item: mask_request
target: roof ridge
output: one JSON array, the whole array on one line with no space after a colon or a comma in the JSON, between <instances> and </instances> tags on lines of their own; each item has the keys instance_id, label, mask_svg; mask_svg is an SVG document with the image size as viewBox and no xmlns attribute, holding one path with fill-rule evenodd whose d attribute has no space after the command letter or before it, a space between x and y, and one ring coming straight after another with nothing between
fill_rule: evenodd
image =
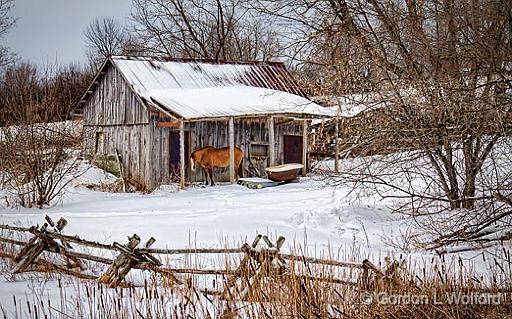
<instances>
[{"instance_id":1,"label":"roof ridge","mask_svg":"<svg viewBox=\"0 0 512 319\"><path fill-rule=\"evenodd\" d=\"M195 62L209 64L232 64L259 65L257 64L266 65L285 66L284 62L276 61L265 61L261 60L249 61L237 61L216 59L198 58L182 58L168 57L148 56L116 55L110 57L114 60L123 60L146 61L171 62L184 62L182 63Z\"/></svg>"}]
</instances>

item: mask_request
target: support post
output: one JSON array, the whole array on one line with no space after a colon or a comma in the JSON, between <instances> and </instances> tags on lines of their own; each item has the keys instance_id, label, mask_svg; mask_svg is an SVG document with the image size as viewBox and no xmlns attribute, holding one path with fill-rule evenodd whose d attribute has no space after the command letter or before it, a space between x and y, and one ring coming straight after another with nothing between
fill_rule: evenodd
<instances>
[{"instance_id":1,"label":"support post","mask_svg":"<svg viewBox=\"0 0 512 319\"><path fill-rule=\"evenodd\" d=\"M269 166L274 166L275 164L275 144L274 125L274 117L270 116L268 120L269 140Z\"/></svg>"},{"instance_id":2,"label":"support post","mask_svg":"<svg viewBox=\"0 0 512 319\"><path fill-rule=\"evenodd\" d=\"M180 121L180 127L179 131L180 141L180 188L183 189L185 188L185 164L186 166L185 159L186 159L185 154L185 136L184 125L184 121Z\"/></svg>"},{"instance_id":3,"label":"support post","mask_svg":"<svg viewBox=\"0 0 512 319\"><path fill-rule=\"evenodd\" d=\"M234 146L235 148L234 141L234 121L233 117L230 117L228 126L229 128L229 168L230 182L233 183L235 182L235 161Z\"/></svg>"},{"instance_id":4,"label":"support post","mask_svg":"<svg viewBox=\"0 0 512 319\"><path fill-rule=\"evenodd\" d=\"M335 141L335 172L338 173L339 173L339 120L338 115L335 120L335 131L334 135Z\"/></svg>"},{"instance_id":5,"label":"support post","mask_svg":"<svg viewBox=\"0 0 512 319\"><path fill-rule=\"evenodd\" d=\"M307 156L308 154L308 120L304 118L303 123L303 141L302 160L303 164L302 175L305 176L308 170L307 168L308 162Z\"/></svg>"}]
</instances>

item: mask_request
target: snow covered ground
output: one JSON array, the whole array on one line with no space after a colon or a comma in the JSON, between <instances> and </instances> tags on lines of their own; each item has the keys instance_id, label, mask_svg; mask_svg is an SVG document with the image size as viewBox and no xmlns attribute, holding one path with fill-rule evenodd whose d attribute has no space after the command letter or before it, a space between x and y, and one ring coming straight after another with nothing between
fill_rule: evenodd
<instances>
[{"instance_id":1,"label":"snow covered ground","mask_svg":"<svg viewBox=\"0 0 512 319\"><path fill-rule=\"evenodd\" d=\"M157 240L153 247L162 248L209 247L238 247L245 242L251 242L257 234L266 234L275 240L279 235L287 238L283 251L291 251L296 244L306 249L302 253L318 256L329 250L330 257L344 259L340 256L352 255L354 247L360 248L362 256L380 260L380 256L369 256L370 253L386 254L380 236L384 234L390 234L399 222L388 211L385 204L375 201L352 205L345 200L346 190L326 187L319 181L304 177L301 182L257 190L238 185L222 185L214 187L195 186L181 192L171 185L162 187L151 194L125 193L109 193L90 190L80 184L113 182L116 178L92 166L76 181L62 202L48 209L0 208L0 224L33 225L43 223L45 213L55 220L64 217L69 221L64 233L109 244L115 241L124 243L129 235L136 233L145 241L152 236ZM57 288L57 282L35 283L22 276L13 282L0 278L0 307L7 309L7 313L14 313L12 296L33 302L42 299L60 300L61 289Z\"/></svg>"},{"instance_id":2,"label":"snow covered ground","mask_svg":"<svg viewBox=\"0 0 512 319\"><path fill-rule=\"evenodd\" d=\"M266 234L275 240L279 236L286 236L286 241L283 251L292 251L295 245L300 245L304 255L321 256L344 260L348 256L357 256L359 262L365 257L378 263L387 255L395 253L392 247L386 245L386 240L405 231L407 226L404 220L391 213L388 207L392 203L369 197L355 202L348 198L349 189L329 187L314 178L302 178L300 182L263 189L255 190L238 185L221 185L213 187L195 186L180 192L173 185L162 187L151 194L127 193L107 193L88 189L80 184L115 181L114 177L92 166L76 181L62 202L48 209L0 208L0 224L21 225L26 226L44 223L45 213L56 221L62 216L69 221L64 233L106 243L118 242L125 243L128 235L138 234L143 242L152 236L157 239L154 248L217 247L238 247L245 242L251 242L257 234ZM0 306L12 310L12 295L33 300L44 295L57 300L60 292L54 280L40 286L20 277L16 283L0 278ZM464 259L481 264L479 252L460 254ZM428 252L415 252L414 257L422 259L431 259L435 254Z\"/></svg>"},{"instance_id":3,"label":"snow covered ground","mask_svg":"<svg viewBox=\"0 0 512 319\"><path fill-rule=\"evenodd\" d=\"M307 241L308 246L341 248L355 244L377 251L383 248L379 235L388 233L398 225L395 217L390 214L384 203L369 199L359 205L350 204L345 199L347 191L324 186L321 182L308 178L303 178L300 183L295 183L257 190L253 190L239 185L223 185L205 188L198 186L180 192L169 186L156 190L151 194L125 193L108 193L90 190L76 185L60 204L45 210L0 208L0 223L26 225L42 224L45 213L57 221L62 216L70 222L64 231L68 234L77 234L85 238L102 242L125 241L127 236L136 233L144 240L152 236L158 240L153 247L183 248L191 243L200 247L232 245L239 245L246 241L251 241L257 233L269 234L274 238L285 236L289 245L294 243L303 244ZM88 170L79 182L112 181L111 177L102 175L102 170Z\"/></svg>"}]
</instances>

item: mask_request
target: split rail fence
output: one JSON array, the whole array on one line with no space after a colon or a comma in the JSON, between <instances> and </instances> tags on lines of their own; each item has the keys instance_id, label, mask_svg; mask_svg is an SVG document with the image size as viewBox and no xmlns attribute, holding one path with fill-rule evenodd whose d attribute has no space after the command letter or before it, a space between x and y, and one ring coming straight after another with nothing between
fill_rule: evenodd
<instances>
[{"instance_id":1,"label":"split rail fence","mask_svg":"<svg viewBox=\"0 0 512 319\"><path fill-rule=\"evenodd\" d=\"M333 284L350 285L364 290L374 288L388 278L393 277L393 268L397 268L395 262L384 272L366 259L360 263L323 259L281 253L280 251L285 241L285 237L279 237L275 243L266 236L258 235L251 244L245 243L239 248L206 249L200 248L170 249L150 248L156 242L152 236L142 246L140 237L135 234L129 237L126 244L114 242L111 245L62 234L67 222L63 217L56 222L46 216L43 226L22 227L7 225L0 225L2 232L0 239L0 257L11 259L15 264L14 273L31 272L48 272L65 274L84 279L96 280L110 287L129 286L126 276L133 269L146 270L161 275L172 283L183 284L183 280L178 279L177 274L206 275L221 275L224 279L223 291L202 291L207 293L221 295L225 297L235 289L250 292L254 284L274 273L284 277L293 276L310 280L326 281ZM231 269L172 268L164 265L155 255L176 255L179 254L241 254L237 267ZM345 268L358 271L357 280L352 281L330 276L315 276L298 272L295 268L298 263L307 268L313 265L320 265ZM85 261L107 265L105 270L100 276L87 271ZM113 251L117 258L107 258L98 251ZM49 258L42 252L47 252L58 255L61 262ZM99 253L87 253L74 249L79 246ZM27 240L20 240L22 233L32 236Z\"/></svg>"}]
</instances>

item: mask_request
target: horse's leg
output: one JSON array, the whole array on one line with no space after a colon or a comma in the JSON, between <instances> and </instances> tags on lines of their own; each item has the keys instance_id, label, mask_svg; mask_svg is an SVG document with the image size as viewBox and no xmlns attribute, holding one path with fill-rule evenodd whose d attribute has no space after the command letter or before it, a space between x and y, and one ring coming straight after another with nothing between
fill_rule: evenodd
<instances>
[{"instance_id":1,"label":"horse's leg","mask_svg":"<svg viewBox=\"0 0 512 319\"><path fill-rule=\"evenodd\" d=\"M213 178L213 168L211 168L209 169L211 184L211 186L214 186L215 184Z\"/></svg>"},{"instance_id":2,"label":"horse's leg","mask_svg":"<svg viewBox=\"0 0 512 319\"><path fill-rule=\"evenodd\" d=\"M202 167L205 178L205 185L208 185L208 170L206 168Z\"/></svg>"},{"instance_id":3,"label":"horse's leg","mask_svg":"<svg viewBox=\"0 0 512 319\"><path fill-rule=\"evenodd\" d=\"M238 167L238 168L236 172L237 176L237 179L242 178L243 178L243 167L242 162L243 164L243 159L239 162Z\"/></svg>"},{"instance_id":4,"label":"horse's leg","mask_svg":"<svg viewBox=\"0 0 512 319\"><path fill-rule=\"evenodd\" d=\"M239 166L235 167L235 180L236 182L239 178Z\"/></svg>"}]
</instances>

